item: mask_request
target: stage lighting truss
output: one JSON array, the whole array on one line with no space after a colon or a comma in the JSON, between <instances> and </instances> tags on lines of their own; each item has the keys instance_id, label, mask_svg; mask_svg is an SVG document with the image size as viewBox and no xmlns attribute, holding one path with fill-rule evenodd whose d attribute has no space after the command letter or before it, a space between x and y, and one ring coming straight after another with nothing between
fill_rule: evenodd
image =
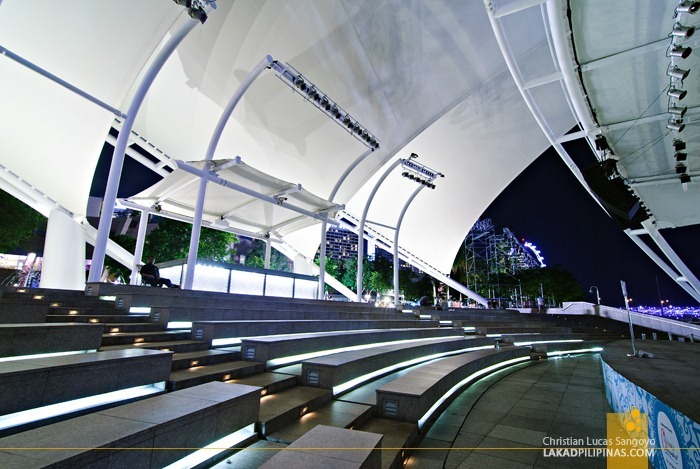
<instances>
[{"instance_id":1,"label":"stage lighting truss","mask_svg":"<svg viewBox=\"0 0 700 469\"><path fill-rule=\"evenodd\" d=\"M270 67L277 73L277 76L280 79L297 93L320 110L357 139L372 150L378 150L380 146L380 141L374 134L370 132L347 112L340 107L337 103L320 90L307 78L287 63L283 64L275 60Z\"/></svg>"},{"instance_id":2,"label":"stage lighting truss","mask_svg":"<svg viewBox=\"0 0 700 469\"><path fill-rule=\"evenodd\" d=\"M443 174L416 162L412 160L418 156L414 153L407 159L402 159L401 164L403 169L402 176L421 184L431 189L435 189L434 180L438 177L444 177L444 174Z\"/></svg>"},{"instance_id":3,"label":"stage lighting truss","mask_svg":"<svg viewBox=\"0 0 700 469\"><path fill-rule=\"evenodd\" d=\"M678 62L686 59L692 54L692 48L679 43L694 35L695 27L681 24L681 14L695 14L700 7L700 2L690 1L681 1L675 10L675 16L676 21L669 35L671 39L666 56L671 59L665 74L669 77L669 82L667 94L668 98L667 110L670 115L666 128L671 131L681 133L685 127L683 119L687 111L687 107L680 106L679 102L686 96L687 92L676 85L682 85L684 80L689 76L690 70L679 67Z\"/></svg>"},{"instance_id":4,"label":"stage lighting truss","mask_svg":"<svg viewBox=\"0 0 700 469\"><path fill-rule=\"evenodd\" d=\"M216 2L213 0L172 0L177 4L185 7L188 13L191 18L196 19L200 21L200 23L204 24L208 17L204 9L205 6L208 5L212 7L212 9L216 9Z\"/></svg>"}]
</instances>

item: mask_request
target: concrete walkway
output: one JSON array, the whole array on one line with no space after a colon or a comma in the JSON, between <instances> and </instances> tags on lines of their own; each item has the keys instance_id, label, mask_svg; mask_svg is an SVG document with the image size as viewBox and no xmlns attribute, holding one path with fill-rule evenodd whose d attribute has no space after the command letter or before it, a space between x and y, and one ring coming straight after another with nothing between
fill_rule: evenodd
<instances>
[{"instance_id":1,"label":"concrete walkway","mask_svg":"<svg viewBox=\"0 0 700 469\"><path fill-rule=\"evenodd\" d=\"M605 458L577 457L543 457L544 437L559 438L606 439L606 414L611 411L606 401L600 357L596 353L525 364L493 374L470 387L449 406L425 436L408 461L407 468L568 468L606 468Z\"/></svg>"}]
</instances>

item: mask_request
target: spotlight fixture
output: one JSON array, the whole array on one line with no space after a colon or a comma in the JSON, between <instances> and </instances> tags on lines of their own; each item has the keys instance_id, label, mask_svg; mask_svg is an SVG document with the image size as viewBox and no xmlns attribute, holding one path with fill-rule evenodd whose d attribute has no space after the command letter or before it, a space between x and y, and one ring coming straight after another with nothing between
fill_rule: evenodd
<instances>
[{"instance_id":1,"label":"spotlight fixture","mask_svg":"<svg viewBox=\"0 0 700 469\"><path fill-rule=\"evenodd\" d=\"M677 99L679 101L683 99L684 99L687 94L687 91L682 89L676 88L672 86L671 86L667 92L667 94L669 97Z\"/></svg>"},{"instance_id":2,"label":"spotlight fixture","mask_svg":"<svg viewBox=\"0 0 700 469\"><path fill-rule=\"evenodd\" d=\"M303 92L307 90L307 86L300 74L299 76L294 79L294 84L299 90Z\"/></svg>"},{"instance_id":3,"label":"spotlight fixture","mask_svg":"<svg viewBox=\"0 0 700 469\"><path fill-rule=\"evenodd\" d=\"M670 34L677 37L686 38L690 38L694 34L695 28L694 26L684 26L677 22Z\"/></svg>"},{"instance_id":4,"label":"spotlight fixture","mask_svg":"<svg viewBox=\"0 0 700 469\"><path fill-rule=\"evenodd\" d=\"M678 174L682 174L687 172L687 168L686 164L682 163L677 163L675 167L675 172Z\"/></svg>"},{"instance_id":5,"label":"spotlight fixture","mask_svg":"<svg viewBox=\"0 0 700 469\"><path fill-rule=\"evenodd\" d=\"M305 77L288 63L281 63L275 60L269 67L277 72L277 77L321 111L330 117L366 146L373 150L380 148L379 140L368 130L346 112L334 101L328 96L320 90L306 77ZM206 0L174 0L181 1L201 2Z\"/></svg>"},{"instance_id":6,"label":"spotlight fixture","mask_svg":"<svg viewBox=\"0 0 700 469\"><path fill-rule=\"evenodd\" d=\"M686 184L691 182L691 179L689 175L687 174L681 174L679 177L681 183Z\"/></svg>"},{"instance_id":7,"label":"spotlight fixture","mask_svg":"<svg viewBox=\"0 0 700 469\"><path fill-rule=\"evenodd\" d=\"M682 140L678 139L674 139L673 142L673 146L675 151L678 152L686 149L686 143Z\"/></svg>"},{"instance_id":8,"label":"spotlight fixture","mask_svg":"<svg viewBox=\"0 0 700 469\"><path fill-rule=\"evenodd\" d=\"M212 0L172 0L177 4L186 8L188 13L191 18L196 19L202 24L206 21L208 17L204 9L204 3L208 3L214 8L216 8L216 3Z\"/></svg>"},{"instance_id":9,"label":"spotlight fixture","mask_svg":"<svg viewBox=\"0 0 700 469\"><path fill-rule=\"evenodd\" d=\"M687 107L679 108L681 107L671 106L673 107L669 107L668 112L672 114L681 118L683 118L687 111Z\"/></svg>"},{"instance_id":10,"label":"spotlight fixture","mask_svg":"<svg viewBox=\"0 0 700 469\"><path fill-rule=\"evenodd\" d=\"M694 1L682 1L676 9L676 13L684 13L695 14L700 8L700 2Z\"/></svg>"},{"instance_id":11,"label":"spotlight fixture","mask_svg":"<svg viewBox=\"0 0 700 469\"><path fill-rule=\"evenodd\" d=\"M686 161L687 159L687 154L688 153L684 152L677 151L674 155L675 160L678 162Z\"/></svg>"},{"instance_id":12,"label":"spotlight fixture","mask_svg":"<svg viewBox=\"0 0 700 469\"><path fill-rule=\"evenodd\" d=\"M677 66L673 66L673 68L672 68L667 71L667 75L673 78L675 78L681 81L685 80L686 79L690 71L691 70L687 70L681 69Z\"/></svg>"},{"instance_id":13,"label":"spotlight fixture","mask_svg":"<svg viewBox=\"0 0 700 469\"><path fill-rule=\"evenodd\" d=\"M603 135L598 135L595 139L595 144L596 150L600 151L604 151L610 148L609 147L609 146L606 139Z\"/></svg>"},{"instance_id":14,"label":"spotlight fixture","mask_svg":"<svg viewBox=\"0 0 700 469\"><path fill-rule=\"evenodd\" d=\"M685 125L682 120L669 119L667 126L666 125L667 129L674 131L679 132L679 133L683 131L685 127Z\"/></svg>"},{"instance_id":15,"label":"spotlight fixture","mask_svg":"<svg viewBox=\"0 0 700 469\"><path fill-rule=\"evenodd\" d=\"M691 54L692 52L692 48L690 47L685 47L678 45L674 45L671 49L669 53L670 56L675 57L679 57L683 59L687 59Z\"/></svg>"},{"instance_id":16,"label":"spotlight fixture","mask_svg":"<svg viewBox=\"0 0 700 469\"><path fill-rule=\"evenodd\" d=\"M419 157L413 152L410 157L406 159L402 159L401 163L404 169L401 175L422 185L431 189L435 189L436 185L432 182L439 176L444 177L444 174L440 173L425 166L415 162L414 159Z\"/></svg>"}]
</instances>

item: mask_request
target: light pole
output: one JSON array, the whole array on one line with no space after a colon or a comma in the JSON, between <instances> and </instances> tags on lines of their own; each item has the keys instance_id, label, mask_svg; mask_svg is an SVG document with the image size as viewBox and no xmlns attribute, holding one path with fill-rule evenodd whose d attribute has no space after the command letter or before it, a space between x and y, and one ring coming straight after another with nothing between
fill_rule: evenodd
<instances>
[{"instance_id":1,"label":"light pole","mask_svg":"<svg viewBox=\"0 0 700 469\"><path fill-rule=\"evenodd\" d=\"M600 298L599 291L597 286L591 286L589 290L589 293L593 293L593 289L595 289L596 292L597 304L600 305Z\"/></svg>"}]
</instances>

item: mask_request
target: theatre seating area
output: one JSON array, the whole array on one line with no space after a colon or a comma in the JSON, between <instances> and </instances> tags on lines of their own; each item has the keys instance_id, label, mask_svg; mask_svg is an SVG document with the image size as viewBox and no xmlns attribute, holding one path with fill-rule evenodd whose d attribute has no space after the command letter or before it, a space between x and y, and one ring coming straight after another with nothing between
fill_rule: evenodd
<instances>
[{"instance_id":1,"label":"theatre seating area","mask_svg":"<svg viewBox=\"0 0 700 469\"><path fill-rule=\"evenodd\" d=\"M570 353L620 339L621 331L606 321L582 325L556 318L499 310L420 311L404 313L363 304L277 298L105 284L88 284L84 292L4 287L0 301L0 447L14 449L0 451L0 467L164 467L227 435L250 432L223 451L208 454L186 467L277 467L300 464L297 459L322 457L281 451L285 448L368 447L363 456L347 454L342 467L401 467L408 452L428 429L446 403L478 372L516 360L542 359L553 353ZM379 378L384 379L369 402L340 397ZM91 405L87 399L103 396L110 398ZM38 409L41 418L24 416ZM82 405L62 410L76 400Z\"/></svg>"}]
</instances>

